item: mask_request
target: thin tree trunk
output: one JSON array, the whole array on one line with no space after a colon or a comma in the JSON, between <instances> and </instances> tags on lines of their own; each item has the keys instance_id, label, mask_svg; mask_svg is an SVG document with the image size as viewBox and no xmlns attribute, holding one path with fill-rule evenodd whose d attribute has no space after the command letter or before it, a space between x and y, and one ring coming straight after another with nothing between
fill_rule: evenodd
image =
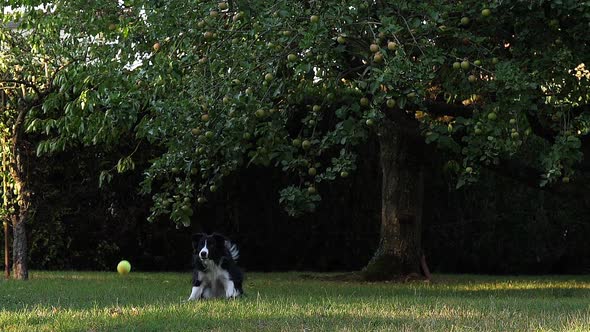
<instances>
[{"instance_id":1,"label":"thin tree trunk","mask_svg":"<svg viewBox=\"0 0 590 332\"><path fill-rule=\"evenodd\" d=\"M8 196L8 177L7 173L8 169L8 162L7 153L9 149L7 148L5 137L1 138L2 168L2 187L3 197L2 206L5 211L8 212L9 201ZM8 279L10 278L10 272L9 249L9 224L11 216L7 214L3 222L4 234L4 254L5 274L5 278ZM4 95L2 91L2 106L5 106L4 99Z\"/></svg>"},{"instance_id":2,"label":"thin tree trunk","mask_svg":"<svg viewBox=\"0 0 590 332\"><path fill-rule=\"evenodd\" d=\"M13 225L13 278L20 280L28 280L28 275L27 255L28 251L26 232L26 223L23 214L21 213Z\"/></svg>"},{"instance_id":3,"label":"thin tree trunk","mask_svg":"<svg viewBox=\"0 0 590 332\"><path fill-rule=\"evenodd\" d=\"M18 217L13 219L13 278L20 280L28 280L28 249L26 229L26 224L29 220L31 216L32 200L32 195L29 184L29 163L31 155L30 146L29 142L23 138L24 133L23 130L24 118L28 109L24 109L20 111L14 126L12 141L12 159L10 163L10 170L15 186L17 192L18 210Z\"/></svg>"},{"instance_id":4,"label":"thin tree trunk","mask_svg":"<svg viewBox=\"0 0 590 332\"><path fill-rule=\"evenodd\" d=\"M14 279L25 280L29 279L29 272L27 264L28 251L26 225L32 217L31 198L31 192L28 187L28 183L23 178L22 167L18 169L13 171L13 179L18 192L18 216L12 219L12 230L13 234L12 239L12 271ZM19 165L21 161L18 159L22 156L18 156L16 165Z\"/></svg>"},{"instance_id":5,"label":"thin tree trunk","mask_svg":"<svg viewBox=\"0 0 590 332\"><path fill-rule=\"evenodd\" d=\"M27 263L28 257L28 245L27 240L26 225L29 221L31 216L31 193L28 187L28 183L20 178L21 172L17 172L13 174L16 187L18 191L18 216L13 219L13 278L21 280L28 280L28 267Z\"/></svg>"},{"instance_id":6,"label":"thin tree trunk","mask_svg":"<svg viewBox=\"0 0 590 332\"><path fill-rule=\"evenodd\" d=\"M10 278L10 271L9 250L9 236L8 223L5 219L5 221L3 221L4 235L4 254L5 274L5 278L8 279Z\"/></svg>"},{"instance_id":7,"label":"thin tree trunk","mask_svg":"<svg viewBox=\"0 0 590 332\"><path fill-rule=\"evenodd\" d=\"M409 136L398 129L394 123L386 119L380 125L379 133L380 153L380 161L382 172L382 189L381 230L379 247L371 260L363 271L364 278L368 280L388 280L415 273L420 274L422 208L424 180L422 164L423 143L420 138Z\"/></svg>"}]
</instances>

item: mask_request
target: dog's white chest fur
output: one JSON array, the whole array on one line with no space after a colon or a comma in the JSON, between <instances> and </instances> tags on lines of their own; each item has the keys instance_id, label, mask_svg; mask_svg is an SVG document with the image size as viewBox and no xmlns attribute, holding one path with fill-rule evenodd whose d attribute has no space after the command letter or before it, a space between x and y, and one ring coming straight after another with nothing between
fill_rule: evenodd
<instances>
[{"instance_id":1,"label":"dog's white chest fur","mask_svg":"<svg viewBox=\"0 0 590 332\"><path fill-rule=\"evenodd\" d=\"M201 282L200 286L194 287L192 288L189 300L197 300L201 298L235 298L238 294L230 277L228 272L217 265L212 261L209 260L202 263L207 267L206 271L198 271L198 277Z\"/></svg>"},{"instance_id":2,"label":"dog's white chest fur","mask_svg":"<svg viewBox=\"0 0 590 332\"><path fill-rule=\"evenodd\" d=\"M228 272L218 266L211 261L208 262L208 264L203 264L207 266L207 270L204 272L199 272L201 278L202 284L209 288L211 293L210 296L203 296L207 298L210 297L225 297L226 293L226 289L229 285L230 280ZM233 289L233 282L232 287Z\"/></svg>"}]
</instances>

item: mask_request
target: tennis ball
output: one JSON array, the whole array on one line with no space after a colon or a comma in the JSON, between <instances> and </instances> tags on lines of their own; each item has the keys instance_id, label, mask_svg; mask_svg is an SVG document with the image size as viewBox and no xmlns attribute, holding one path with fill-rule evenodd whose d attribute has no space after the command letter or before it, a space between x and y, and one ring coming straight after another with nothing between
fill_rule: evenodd
<instances>
[{"instance_id":1,"label":"tennis ball","mask_svg":"<svg viewBox=\"0 0 590 332\"><path fill-rule=\"evenodd\" d=\"M118 273L123 275L129 273L131 269L131 264L126 260L122 260L122 261L118 263L117 268Z\"/></svg>"}]
</instances>

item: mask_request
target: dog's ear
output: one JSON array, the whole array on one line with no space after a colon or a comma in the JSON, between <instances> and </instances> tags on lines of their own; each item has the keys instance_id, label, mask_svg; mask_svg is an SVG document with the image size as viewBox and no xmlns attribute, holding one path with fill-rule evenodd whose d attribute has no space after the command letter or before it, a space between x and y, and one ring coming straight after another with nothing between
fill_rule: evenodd
<instances>
[{"instance_id":1,"label":"dog's ear","mask_svg":"<svg viewBox=\"0 0 590 332\"><path fill-rule=\"evenodd\" d=\"M223 246L225 241L228 239L223 235L219 233L213 233L212 236L217 244L221 246Z\"/></svg>"},{"instance_id":2,"label":"dog's ear","mask_svg":"<svg viewBox=\"0 0 590 332\"><path fill-rule=\"evenodd\" d=\"M219 249L222 254L223 252L225 256L226 254L226 242L229 241L227 237L222 234L218 233L214 233L212 236L214 237L217 248Z\"/></svg>"},{"instance_id":3,"label":"dog's ear","mask_svg":"<svg viewBox=\"0 0 590 332\"><path fill-rule=\"evenodd\" d=\"M202 233L196 233L192 235L192 245L194 250L196 250L198 247L199 243L202 238L206 236L206 234Z\"/></svg>"}]
</instances>

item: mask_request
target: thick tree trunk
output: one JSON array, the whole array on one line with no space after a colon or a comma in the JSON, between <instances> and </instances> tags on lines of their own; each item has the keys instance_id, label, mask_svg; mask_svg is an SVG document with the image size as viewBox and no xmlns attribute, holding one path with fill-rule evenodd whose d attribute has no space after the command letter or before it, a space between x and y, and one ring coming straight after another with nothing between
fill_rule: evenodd
<instances>
[{"instance_id":1,"label":"thick tree trunk","mask_svg":"<svg viewBox=\"0 0 590 332\"><path fill-rule=\"evenodd\" d=\"M418 137L412 137L397 128L395 124L386 118L380 125L379 132L380 154L380 161L382 172L382 187L381 230L379 247L371 260L363 271L363 277L368 280L389 280L420 272L421 246L421 229L424 180L422 163L423 141Z\"/></svg>"}]
</instances>

